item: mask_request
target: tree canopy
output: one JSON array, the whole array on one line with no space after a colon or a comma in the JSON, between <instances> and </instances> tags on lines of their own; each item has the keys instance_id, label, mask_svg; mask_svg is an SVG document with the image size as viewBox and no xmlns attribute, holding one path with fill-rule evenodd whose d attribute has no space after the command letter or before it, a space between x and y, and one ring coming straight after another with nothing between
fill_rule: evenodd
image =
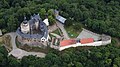
<instances>
[{"instance_id":1,"label":"tree canopy","mask_svg":"<svg viewBox=\"0 0 120 67\"><path fill-rule=\"evenodd\" d=\"M100 33L104 33L112 36L120 38L120 0L0 0L0 29L2 29L3 33L15 31L23 20L25 15L26 16L28 20L32 14L33 15L35 13L39 13L42 19L45 19L45 15L47 12L50 23L50 24L54 24L55 20L55 18L52 12L52 9L56 9L60 11L59 14L67 18L67 23L66 21L65 26L69 26L74 24L73 22L77 22L76 24L81 24L85 25L88 29L94 30L94 32ZM113 46L117 44L115 42L111 42L113 43L106 46L99 47L95 47L88 49L82 49L82 47L68 49L61 52L57 52L56 50L50 51L49 52L45 58L39 58L35 56L26 56L21 59L22 60L17 60L17 59L11 56L8 57L8 53L6 49L4 47L0 46L0 67L120 67L120 47ZM77 26L73 28L77 29L82 26Z\"/></svg>"}]
</instances>

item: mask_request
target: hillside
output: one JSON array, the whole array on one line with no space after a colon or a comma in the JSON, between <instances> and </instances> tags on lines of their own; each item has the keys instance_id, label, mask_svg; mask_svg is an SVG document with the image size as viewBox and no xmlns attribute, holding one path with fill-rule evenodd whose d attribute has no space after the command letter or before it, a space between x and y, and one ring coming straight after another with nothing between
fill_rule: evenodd
<instances>
[{"instance_id":1,"label":"hillside","mask_svg":"<svg viewBox=\"0 0 120 67\"><path fill-rule=\"evenodd\" d=\"M103 33L109 35L113 37L112 42L112 43L106 46L96 47L84 47L72 48L65 50L61 52L51 49L49 49L49 51L45 58L41 58L34 56L26 56L24 57L20 60L18 60L12 56L8 56L8 53L6 49L2 46L0 46L0 66L3 67L120 67L120 45L119 47L120 41L120 18L120 1L118 0L0 0L0 28L4 34L8 32L12 32L15 31L23 20L25 15L28 18L26 19L30 19L30 16L34 14L35 13L39 13L42 19L44 19L46 15L45 15L47 12L50 25L54 24L55 19L51 10L54 9L56 9L60 11L60 15L61 15L67 18L67 20L65 24L65 28L72 30L73 28L73 34L78 31L81 31L82 26L83 27L93 31L97 33Z\"/></svg>"}]
</instances>

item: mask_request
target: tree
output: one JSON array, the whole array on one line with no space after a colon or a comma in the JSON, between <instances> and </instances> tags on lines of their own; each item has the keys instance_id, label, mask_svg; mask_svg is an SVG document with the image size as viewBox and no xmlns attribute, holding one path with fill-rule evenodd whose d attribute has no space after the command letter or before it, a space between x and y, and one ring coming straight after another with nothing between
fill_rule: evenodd
<instances>
[{"instance_id":1,"label":"tree","mask_svg":"<svg viewBox=\"0 0 120 67\"><path fill-rule=\"evenodd\" d=\"M39 13L42 19L45 19L46 11L44 8L41 8Z\"/></svg>"},{"instance_id":2,"label":"tree","mask_svg":"<svg viewBox=\"0 0 120 67\"><path fill-rule=\"evenodd\" d=\"M45 58L46 64L46 65L51 66L51 65L56 66L61 65L61 61L59 57L55 54L51 53L48 53Z\"/></svg>"},{"instance_id":3,"label":"tree","mask_svg":"<svg viewBox=\"0 0 120 67\"><path fill-rule=\"evenodd\" d=\"M107 59L105 62L105 66L110 67L112 62L112 59Z\"/></svg>"},{"instance_id":4,"label":"tree","mask_svg":"<svg viewBox=\"0 0 120 67\"><path fill-rule=\"evenodd\" d=\"M75 65L75 67L83 67L83 66L80 62L76 62Z\"/></svg>"},{"instance_id":5,"label":"tree","mask_svg":"<svg viewBox=\"0 0 120 67\"><path fill-rule=\"evenodd\" d=\"M12 56L11 56L8 58L9 64L8 63L9 67L22 67L19 65L21 65L19 60L18 60Z\"/></svg>"},{"instance_id":6,"label":"tree","mask_svg":"<svg viewBox=\"0 0 120 67\"><path fill-rule=\"evenodd\" d=\"M6 0L2 0L2 2L0 3L2 7L3 8L9 8L9 5L7 1Z\"/></svg>"},{"instance_id":7,"label":"tree","mask_svg":"<svg viewBox=\"0 0 120 67\"><path fill-rule=\"evenodd\" d=\"M17 29L18 25L18 22L16 18L12 15L10 16L9 16L7 24L8 28L9 31L13 31Z\"/></svg>"},{"instance_id":8,"label":"tree","mask_svg":"<svg viewBox=\"0 0 120 67\"><path fill-rule=\"evenodd\" d=\"M0 29L5 28L6 25L4 19L0 19Z\"/></svg>"},{"instance_id":9,"label":"tree","mask_svg":"<svg viewBox=\"0 0 120 67\"><path fill-rule=\"evenodd\" d=\"M54 14L54 10L53 9L49 9L47 12L49 16L53 16Z\"/></svg>"},{"instance_id":10,"label":"tree","mask_svg":"<svg viewBox=\"0 0 120 67\"><path fill-rule=\"evenodd\" d=\"M56 22L54 18L52 17L54 16L48 16L50 26L51 25L52 25Z\"/></svg>"},{"instance_id":11,"label":"tree","mask_svg":"<svg viewBox=\"0 0 120 67\"><path fill-rule=\"evenodd\" d=\"M37 57L32 55L28 55L30 56L24 56L21 60L21 66L24 67L34 67L37 62Z\"/></svg>"},{"instance_id":12,"label":"tree","mask_svg":"<svg viewBox=\"0 0 120 67\"><path fill-rule=\"evenodd\" d=\"M65 63L70 63L72 58L70 58L70 55L66 53L64 53L61 57L61 58L64 64Z\"/></svg>"},{"instance_id":13,"label":"tree","mask_svg":"<svg viewBox=\"0 0 120 67\"><path fill-rule=\"evenodd\" d=\"M6 49L5 48L5 47L0 46L0 66L5 67L7 67L8 61L8 53Z\"/></svg>"},{"instance_id":14,"label":"tree","mask_svg":"<svg viewBox=\"0 0 120 67\"><path fill-rule=\"evenodd\" d=\"M114 63L116 67L117 65L119 67L120 65L120 57L118 57L114 59Z\"/></svg>"},{"instance_id":15,"label":"tree","mask_svg":"<svg viewBox=\"0 0 120 67\"><path fill-rule=\"evenodd\" d=\"M31 12L29 8L27 7L23 7L25 8L22 8L18 10L17 9L16 15L18 19L19 17L18 21L22 22L25 16L27 17L28 20L30 18L26 16L30 16L31 16Z\"/></svg>"}]
</instances>

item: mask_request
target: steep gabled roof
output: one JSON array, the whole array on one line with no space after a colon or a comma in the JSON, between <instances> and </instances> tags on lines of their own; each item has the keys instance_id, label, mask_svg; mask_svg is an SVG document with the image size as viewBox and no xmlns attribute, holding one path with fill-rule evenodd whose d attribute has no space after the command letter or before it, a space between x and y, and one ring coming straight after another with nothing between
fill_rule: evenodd
<instances>
[{"instance_id":1,"label":"steep gabled roof","mask_svg":"<svg viewBox=\"0 0 120 67\"><path fill-rule=\"evenodd\" d=\"M76 44L76 40L74 39L70 39L68 40L64 40L60 42L60 47L68 46L74 44Z\"/></svg>"},{"instance_id":2,"label":"steep gabled roof","mask_svg":"<svg viewBox=\"0 0 120 67\"><path fill-rule=\"evenodd\" d=\"M56 19L62 23L65 23L66 20L67 19L59 15L55 17L57 18Z\"/></svg>"},{"instance_id":3,"label":"steep gabled roof","mask_svg":"<svg viewBox=\"0 0 120 67\"><path fill-rule=\"evenodd\" d=\"M33 24L34 26L35 21L39 22L39 30L41 30L41 33L37 34L39 33L35 34L33 34L27 33L29 34L23 33L21 32L20 27L18 28L16 32L21 36L25 38L34 38L41 39L43 36L46 40L48 36L48 30L46 25L42 20L39 15L33 14L35 15L30 17L32 18L28 21L30 26L31 26L32 29Z\"/></svg>"},{"instance_id":4,"label":"steep gabled roof","mask_svg":"<svg viewBox=\"0 0 120 67\"><path fill-rule=\"evenodd\" d=\"M83 44L90 43L94 42L94 39L92 38L82 38L84 39L80 39L80 43Z\"/></svg>"}]
</instances>

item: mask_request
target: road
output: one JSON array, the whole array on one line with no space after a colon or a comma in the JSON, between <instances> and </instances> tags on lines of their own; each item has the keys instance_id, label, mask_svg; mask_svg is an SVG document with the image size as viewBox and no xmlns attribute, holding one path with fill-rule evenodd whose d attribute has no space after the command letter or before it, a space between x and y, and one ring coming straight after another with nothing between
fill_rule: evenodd
<instances>
[{"instance_id":1,"label":"road","mask_svg":"<svg viewBox=\"0 0 120 67\"><path fill-rule=\"evenodd\" d=\"M19 59L20 59L24 56L32 55L36 56L35 55L38 57L43 57L41 58L45 57L46 54L39 52L28 52L24 50L17 48L15 41L17 34L14 32L5 34L6 35L10 35L11 37L12 51L8 54L11 55L12 54L14 56Z\"/></svg>"},{"instance_id":2,"label":"road","mask_svg":"<svg viewBox=\"0 0 120 67\"><path fill-rule=\"evenodd\" d=\"M20 59L24 56L32 55L43 58L44 56L45 58L45 54L44 53L36 52L28 52L24 50L17 48L15 49L14 49L8 54L11 55L11 54L18 59Z\"/></svg>"},{"instance_id":3,"label":"road","mask_svg":"<svg viewBox=\"0 0 120 67\"><path fill-rule=\"evenodd\" d=\"M65 39L70 39L67 32L66 31L64 27L64 25L57 21L56 20L57 25L61 30L63 33Z\"/></svg>"},{"instance_id":4,"label":"road","mask_svg":"<svg viewBox=\"0 0 120 67\"><path fill-rule=\"evenodd\" d=\"M11 37L12 49L17 49L15 41L15 39L17 35L16 33L12 32L13 33L9 33L5 35L10 35Z\"/></svg>"}]
</instances>

